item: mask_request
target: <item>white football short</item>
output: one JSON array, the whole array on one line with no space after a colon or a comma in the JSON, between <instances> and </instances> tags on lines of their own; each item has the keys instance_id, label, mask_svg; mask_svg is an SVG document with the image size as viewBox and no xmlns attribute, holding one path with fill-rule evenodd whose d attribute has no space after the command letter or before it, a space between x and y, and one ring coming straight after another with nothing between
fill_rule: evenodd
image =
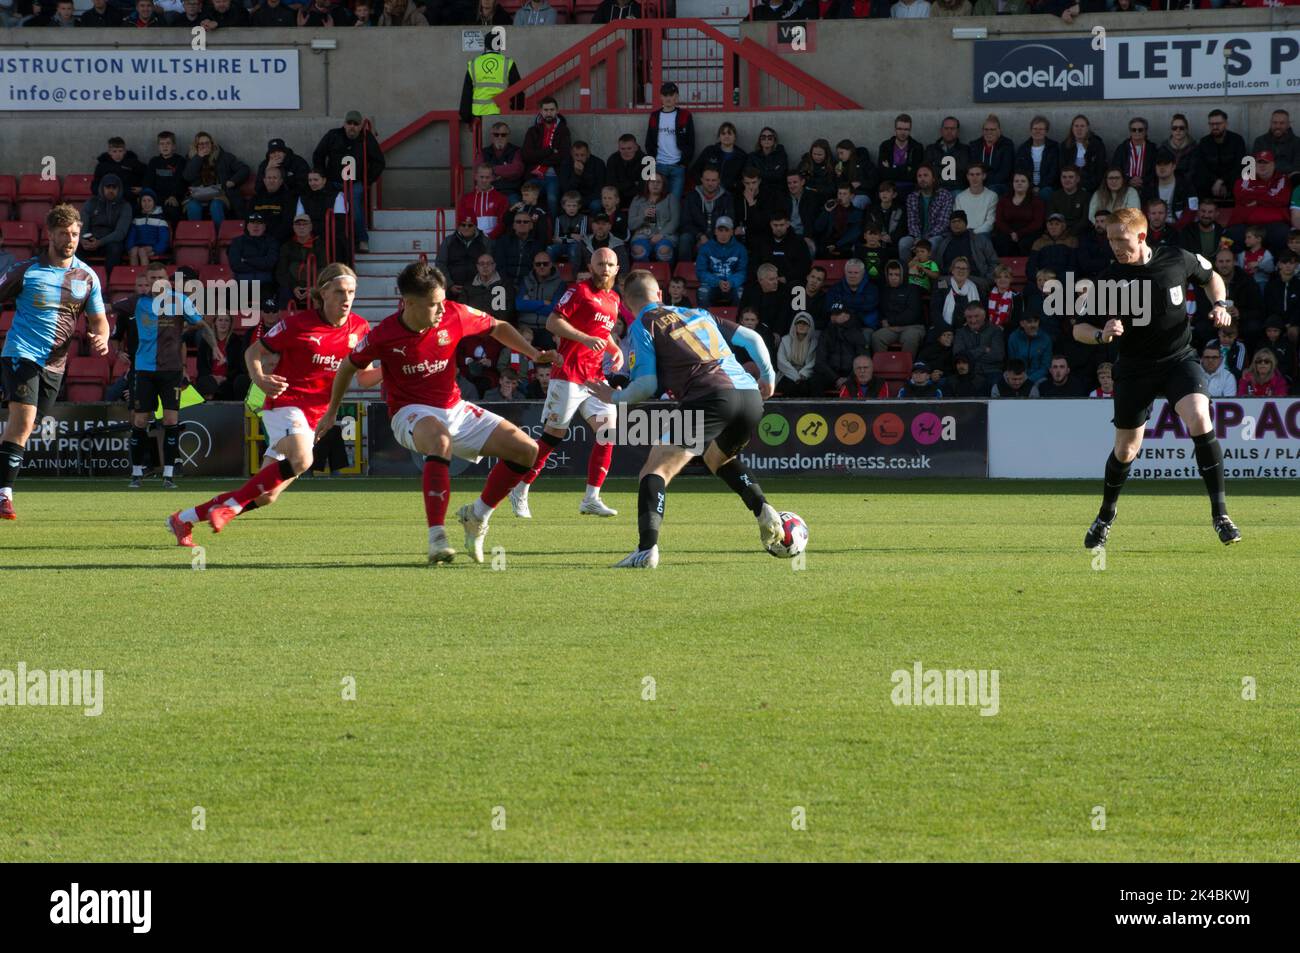
<instances>
[{"instance_id":1,"label":"white football short","mask_svg":"<svg viewBox=\"0 0 1300 953\"><path fill-rule=\"evenodd\" d=\"M558 429L567 429L575 414L579 412L588 421L602 417L607 418L612 426L616 423L617 415L616 405L606 403L592 394L585 384L571 381L552 379L549 384L542 415L542 426Z\"/></svg>"},{"instance_id":2,"label":"white football short","mask_svg":"<svg viewBox=\"0 0 1300 953\"><path fill-rule=\"evenodd\" d=\"M285 455L273 448L286 436L297 434L313 435L314 429L310 425L303 411L297 407L287 406L278 408L266 409L261 412L261 419L267 435L268 447L265 456L277 460L285 460Z\"/></svg>"},{"instance_id":3,"label":"white football short","mask_svg":"<svg viewBox=\"0 0 1300 953\"><path fill-rule=\"evenodd\" d=\"M481 449L499 424L503 422L502 417L466 401L462 400L450 408L440 408L427 405L409 404L402 407L391 419L390 425L397 443L404 448L416 453L420 452L414 444L413 435L415 427L426 417L434 417L446 427L452 438L452 454L475 463L482 457Z\"/></svg>"}]
</instances>

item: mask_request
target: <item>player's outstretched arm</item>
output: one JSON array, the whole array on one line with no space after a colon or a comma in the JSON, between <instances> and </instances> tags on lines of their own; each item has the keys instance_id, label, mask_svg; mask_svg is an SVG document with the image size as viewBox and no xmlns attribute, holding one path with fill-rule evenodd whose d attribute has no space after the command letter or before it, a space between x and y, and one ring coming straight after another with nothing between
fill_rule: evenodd
<instances>
[{"instance_id":1,"label":"player's outstretched arm","mask_svg":"<svg viewBox=\"0 0 1300 953\"><path fill-rule=\"evenodd\" d=\"M344 358L335 376L331 392L330 403L317 425L315 437L318 442L335 424L340 406L347 391L359 369L350 358Z\"/></svg>"},{"instance_id":2,"label":"player's outstretched arm","mask_svg":"<svg viewBox=\"0 0 1300 953\"><path fill-rule=\"evenodd\" d=\"M1210 302L1218 302L1226 299L1227 295L1226 283L1218 272L1211 272L1210 280L1205 284ZM1216 327L1225 327L1231 324L1232 318L1226 308L1216 304L1212 304L1210 316Z\"/></svg>"},{"instance_id":3,"label":"player's outstretched arm","mask_svg":"<svg viewBox=\"0 0 1300 953\"><path fill-rule=\"evenodd\" d=\"M1118 319L1109 319L1103 328L1099 328L1094 325L1080 322L1075 324L1073 330L1074 339L1081 343L1097 345L1109 343L1116 337L1120 336L1124 333L1122 322Z\"/></svg>"},{"instance_id":4,"label":"player's outstretched arm","mask_svg":"<svg viewBox=\"0 0 1300 953\"><path fill-rule=\"evenodd\" d=\"M245 350L245 362L252 380L263 392L272 397L277 396L287 388L288 380L282 376L266 373L262 363L271 352L259 341L254 342Z\"/></svg>"},{"instance_id":5,"label":"player's outstretched arm","mask_svg":"<svg viewBox=\"0 0 1300 953\"><path fill-rule=\"evenodd\" d=\"M609 342L603 338L585 334L572 326L568 321L557 312L552 312L547 319L546 329L554 336L577 342L586 346L597 352L604 350Z\"/></svg>"},{"instance_id":6,"label":"player's outstretched arm","mask_svg":"<svg viewBox=\"0 0 1300 953\"><path fill-rule=\"evenodd\" d=\"M374 366L359 370L356 375L356 380L359 386L366 388L372 388L378 385L382 382L382 366L377 363Z\"/></svg>"},{"instance_id":7,"label":"player's outstretched arm","mask_svg":"<svg viewBox=\"0 0 1300 953\"><path fill-rule=\"evenodd\" d=\"M557 359L557 355L552 351L539 351L526 341L512 325L495 319L489 332L490 336L512 350L522 354L535 363L552 363Z\"/></svg>"},{"instance_id":8,"label":"player's outstretched arm","mask_svg":"<svg viewBox=\"0 0 1300 953\"><path fill-rule=\"evenodd\" d=\"M733 333L731 342L733 346L743 347L754 360L760 372L759 387L764 400L772 396L776 382L776 373L771 361L770 354L762 337L750 327L738 326Z\"/></svg>"}]
</instances>

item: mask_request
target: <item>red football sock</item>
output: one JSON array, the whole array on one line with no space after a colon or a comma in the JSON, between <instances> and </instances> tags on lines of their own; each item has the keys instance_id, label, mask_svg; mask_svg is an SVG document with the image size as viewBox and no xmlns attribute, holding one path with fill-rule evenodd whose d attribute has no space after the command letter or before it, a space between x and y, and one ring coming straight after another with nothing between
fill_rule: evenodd
<instances>
[{"instance_id":1,"label":"red football sock","mask_svg":"<svg viewBox=\"0 0 1300 953\"><path fill-rule=\"evenodd\" d=\"M444 525L449 501L450 481L448 460L428 455L425 459L423 470L422 483L427 522L428 527Z\"/></svg>"},{"instance_id":2,"label":"red football sock","mask_svg":"<svg viewBox=\"0 0 1300 953\"><path fill-rule=\"evenodd\" d=\"M512 464L500 459L490 472L481 495L482 502L487 506L494 509L525 476L529 471L519 466Z\"/></svg>"},{"instance_id":3,"label":"red football sock","mask_svg":"<svg viewBox=\"0 0 1300 953\"><path fill-rule=\"evenodd\" d=\"M531 485L545 468L546 461L558 442L554 444L549 441L549 435L543 434L543 438L538 441L538 456L533 466L523 478L522 482Z\"/></svg>"},{"instance_id":4,"label":"red football sock","mask_svg":"<svg viewBox=\"0 0 1300 953\"><path fill-rule=\"evenodd\" d=\"M221 504L230 496L226 495L220 495L194 507L198 522L206 522L210 510L216 506Z\"/></svg>"},{"instance_id":5,"label":"red football sock","mask_svg":"<svg viewBox=\"0 0 1300 953\"><path fill-rule=\"evenodd\" d=\"M597 488L601 487L608 473L614 448L613 443L603 443L598 441L592 446L588 463L588 484Z\"/></svg>"},{"instance_id":6,"label":"red football sock","mask_svg":"<svg viewBox=\"0 0 1300 953\"><path fill-rule=\"evenodd\" d=\"M288 468L285 461L276 461L267 464L234 493L221 495L221 502L233 498L241 507L245 507L260 496L273 490L289 478L284 471Z\"/></svg>"}]
</instances>

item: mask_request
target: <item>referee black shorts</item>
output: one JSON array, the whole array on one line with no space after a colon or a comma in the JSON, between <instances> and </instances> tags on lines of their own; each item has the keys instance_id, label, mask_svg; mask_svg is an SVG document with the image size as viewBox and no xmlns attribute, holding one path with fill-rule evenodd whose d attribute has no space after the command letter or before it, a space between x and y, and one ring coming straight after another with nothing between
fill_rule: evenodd
<instances>
[{"instance_id":1,"label":"referee black shorts","mask_svg":"<svg viewBox=\"0 0 1300 953\"><path fill-rule=\"evenodd\" d=\"M757 390L720 389L706 396L680 402L680 409L687 414L698 413L702 428L702 441L705 447L710 443L716 441L721 452L728 458L736 455L748 445L763 415L764 410L762 398Z\"/></svg>"},{"instance_id":2,"label":"referee black shorts","mask_svg":"<svg viewBox=\"0 0 1300 953\"><path fill-rule=\"evenodd\" d=\"M1199 393L1209 398L1209 380L1199 361L1195 350L1189 348L1176 358L1163 362L1126 365L1122 358L1116 363L1114 371L1114 414L1112 422L1117 429L1137 429L1143 427L1150 417L1155 399L1164 396L1172 406L1189 394Z\"/></svg>"},{"instance_id":3,"label":"referee black shorts","mask_svg":"<svg viewBox=\"0 0 1300 953\"><path fill-rule=\"evenodd\" d=\"M49 414L62 385L63 372L50 370L27 358L0 358L0 385L8 402L35 406L37 421Z\"/></svg>"},{"instance_id":4,"label":"referee black shorts","mask_svg":"<svg viewBox=\"0 0 1300 953\"><path fill-rule=\"evenodd\" d=\"M163 410L179 410L181 394L184 388L184 375L182 371L142 371L133 369L130 376L131 410L138 413L156 413L160 399Z\"/></svg>"}]
</instances>

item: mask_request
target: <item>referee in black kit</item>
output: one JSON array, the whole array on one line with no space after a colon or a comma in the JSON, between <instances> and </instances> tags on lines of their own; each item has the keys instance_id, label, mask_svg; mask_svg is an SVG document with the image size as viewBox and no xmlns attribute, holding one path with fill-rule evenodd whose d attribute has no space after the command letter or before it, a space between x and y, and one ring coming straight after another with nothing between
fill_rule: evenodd
<instances>
[{"instance_id":1,"label":"referee in black kit","mask_svg":"<svg viewBox=\"0 0 1300 953\"><path fill-rule=\"evenodd\" d=\"M1169 245L1153 249L1146 244L1148 222L1140 209L1126 208L1114 212L1106 233L1116 259L1102 274L1092 295L1097 306L1088 309L1106 320L1103 327L1076 322L1073 336L1082 343L1101 344L1119 338L1119 354L1114 371L1114 448L1105 465L1105 477L1101 509L1084 538L1087 549L1105 545L1116 513L1116 503L1142 442L1155 397L1165 396L1192 436L1197 464L1209 495L1214 528L1223 544L1237 543L1242 536L1226 512L1223 454L1211 422L1208 380L1191 345L1191 333L1185 301L1189 279L1208 287L1212 321L1217 328L1232 323L1225 306L1226 287L1205 257ZM1114 314L1106 315L1108 301Z\"/></svg>"}]
</instances>

